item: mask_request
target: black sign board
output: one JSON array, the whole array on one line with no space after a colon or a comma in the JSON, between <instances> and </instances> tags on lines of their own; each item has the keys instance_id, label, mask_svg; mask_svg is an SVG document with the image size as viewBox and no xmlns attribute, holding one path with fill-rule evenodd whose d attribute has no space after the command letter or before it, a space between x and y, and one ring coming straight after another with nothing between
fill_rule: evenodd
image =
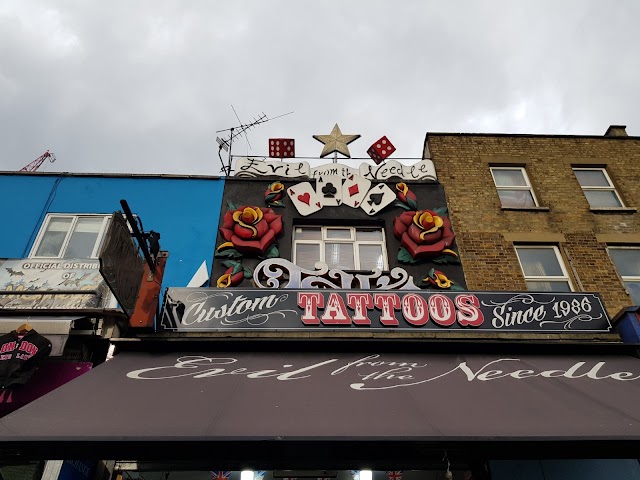
<instances>
[{"instance_id":1,"label":"black sign board","mask_svg":"<svg viewBox=\"0 0 640 480\"><path fill-rule=\"evenodd\" d=\"M120 212L113 213L99 257L100 267L100 272L125 313L130 316L135 307L144 270L143 261L139 253L138 248L133 239L126 221Z\"/></svg>"},{"instance_id":2,"label":"black sign board","mask_svg":"<svg viewBox=\"0 0 640 480\"><path fill-rule=\"evenodd\" d=\"M336 290L326 289L302 290L257 289L168 288L159 329L174 331L223 331L336 330L413 331L444 330L543 332L579 331L586 332L608 332L612 326L598 294L590 293L477 292L460 292L357 290Z\"/></svg>"}]
</instances>

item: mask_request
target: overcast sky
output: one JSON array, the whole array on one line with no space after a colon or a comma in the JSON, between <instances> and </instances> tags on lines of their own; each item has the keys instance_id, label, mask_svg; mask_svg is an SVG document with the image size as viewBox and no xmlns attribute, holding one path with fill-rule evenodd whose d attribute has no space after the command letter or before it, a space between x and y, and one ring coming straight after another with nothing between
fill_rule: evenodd
<instances>
[{"instance_id":1,"label":"overcast sky","mask_svg":"<svg viewBox=\"0 0 640 480\"><path fill-rule=\"evenodd\" d=\"M602 135L610 124L627 124L629 135L640 135L640 1L605 1L373 1L234 0L196 1L50 1L0 0L0 7L0 170L18 170L48 149L58 155L56 164L43 165L42 171L221 174L216 139L216 131L238 125L232 105L244 124L263 113L271 118L290 112L296 112L251 129L248 141L235 141L233 154L267 155L269 137L295 138L297 156L319 157L322 147L311 135L329 134L336 122L344 134L363 135L348 146L353 157L365 157L367 148L383 134L398 148L392 158L420 158L426 132L548 133Z\"/></svg>"}]
</instances>

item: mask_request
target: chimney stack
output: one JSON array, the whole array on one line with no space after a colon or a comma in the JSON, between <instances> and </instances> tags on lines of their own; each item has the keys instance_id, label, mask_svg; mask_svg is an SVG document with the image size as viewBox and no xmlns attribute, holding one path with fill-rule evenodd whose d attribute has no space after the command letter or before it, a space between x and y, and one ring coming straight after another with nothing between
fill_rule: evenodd
<instances>
[{"instance_id":1,"label":"chimney stack","mask_svg":"<svg viewBox=\"0 0 640 480\"><path fill-rule=\"evenodd\" d=\"M609 126L605 134L605 136L616 137L624 137L628 136L626 130L626 126L622 125L613 125Z\"/></svg>"}]
</instances>

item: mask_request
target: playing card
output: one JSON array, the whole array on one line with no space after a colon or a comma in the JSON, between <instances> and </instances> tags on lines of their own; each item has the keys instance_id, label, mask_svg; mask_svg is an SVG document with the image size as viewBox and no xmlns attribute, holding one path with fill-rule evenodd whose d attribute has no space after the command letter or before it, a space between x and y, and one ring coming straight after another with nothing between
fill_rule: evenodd
<instances>
[{"instance_id":1,"label":"playing card","mask_svg":"<svg viewBox=\"0 0 640 480\"><path fill-rule=\"evenodd\" d=\"M374 215L391 203L396 199L396 195L392 189L383 183L379 183L370 189L362 202L361 207L368 215Z\"/></svg>"},{"instance_id":2,"label":"playing card","mask_svg":"<svg viewBox=\"0 0 640 480\"><path fill-rule=\"evenodd\" d=\"M291 187L287 190L288 194L299 213L303 216L307 216L318 211L323 207L319 197L310 182L301 182Z\"/></svg>"},{"instance_id":3,"label":"playing card","mask_svg":"<svg viewBox=\"0 0 640 480\"><path fill-rule=\"evenodd\" d=\"M323 206L340 206L342 203L342 177L334 176L320 176L316 182L316 192Z\"/></svg>"},{"instance_id":4,"label":"playing card","mask_svg":"<svg viewBox=\"0 0 640 480\"><path fill-rule=\"evenodd\" d=\"M347 205L353 208L358 208L361 204L371 185L370 181L357 175L349 175L343 184L342 189L342 198L343 204Z\"/></svg>"}]
</instances>

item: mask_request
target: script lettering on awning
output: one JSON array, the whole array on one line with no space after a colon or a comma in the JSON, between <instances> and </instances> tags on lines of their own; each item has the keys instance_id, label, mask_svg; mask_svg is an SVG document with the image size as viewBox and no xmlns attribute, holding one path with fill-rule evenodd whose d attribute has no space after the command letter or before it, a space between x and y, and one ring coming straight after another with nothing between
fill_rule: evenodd
<instances>
[{"instance_id":1,"label":"script lettering on awning","mask_svg":"<svg viewBox=\"0 0 640 480\"><path fill-rule=\"evenodd\" d=\"M479 366L471 366L465 361L459 362L451 368L441 370L435 369L428 363L418 363L392 360L377 353L340 365L340 358L332 358L306 365L289 365L253 370L243 367L239 359L232 357L210 357L198 355L178 357L172 364L138 369L127 373L127 377L136 380L164 380L181 377L190 377L200 379L239 375L251 379L261 379L269 378L279 381L296 381L309 379L315 375L345 376L350 382L349 387L354 390L380 390L409 387L436 381L448 376L458 376L469 382L486 382L500 379L523 380L539 377L546 378L584 379L595 381L609 379L617 381L634 381L640 379L640 371L612 371L607 368L605 361L577 362L546 370L534 369L518 358L500 358L489 361ZM352 382L354 375L359 381ZM330 366L331 370L326 370L325 366Z\"/></svg>"}]
</instances>

